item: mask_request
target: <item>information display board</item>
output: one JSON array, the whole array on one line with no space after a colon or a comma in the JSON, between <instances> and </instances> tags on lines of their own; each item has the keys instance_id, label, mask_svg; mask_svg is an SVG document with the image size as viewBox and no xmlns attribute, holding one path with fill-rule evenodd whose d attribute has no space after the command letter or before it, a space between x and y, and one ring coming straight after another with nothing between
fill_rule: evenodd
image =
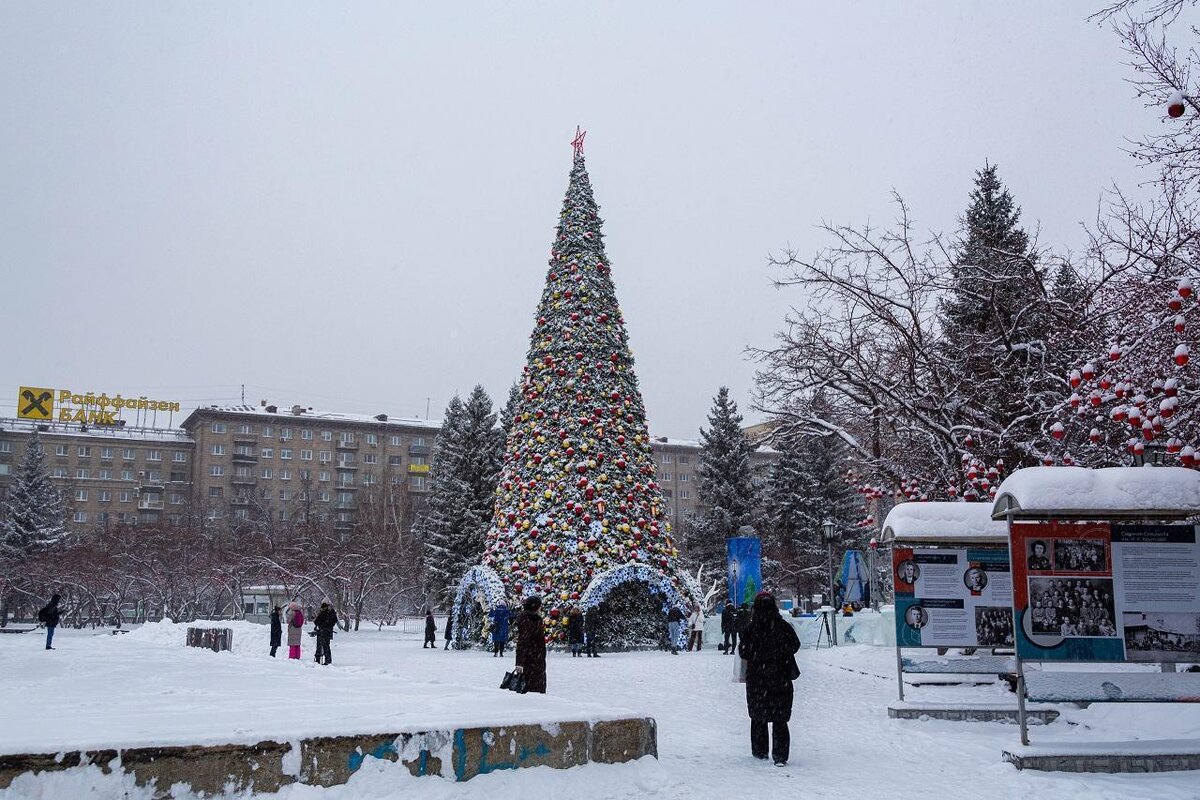
<instances>
[{"instance_id":1,"label":"information display board","mask_svg":"<svg viewBox=\"0 0 1200 800\"><path fill-rule=\"evenodd\" d=\"M1003 546L949 547L930 548L895 546L893 550L893 565L897 645L901 647L1012 647L1014 634L1012 604L1013 594L1008 548Z\"/></svg>"},{"instance_id":2,"label":"information display board","mask_svg":"<svg viewBox=\"0 0 1200 800\"><path fill-rule=\"evenodd\" d=\"M1011 536L1017 655L1028 660L1187 662L1200 661L1200 546L1195 525L1040 522L1013 522Z\"/></svg>"}]
</instances>

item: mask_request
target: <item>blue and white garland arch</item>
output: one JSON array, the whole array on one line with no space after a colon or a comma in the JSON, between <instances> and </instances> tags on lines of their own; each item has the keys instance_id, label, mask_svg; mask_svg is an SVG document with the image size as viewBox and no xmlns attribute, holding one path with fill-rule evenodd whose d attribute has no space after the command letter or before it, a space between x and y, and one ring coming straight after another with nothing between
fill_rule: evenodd
<instances>
[{"instance_id":1,"label":"blue and white garland arch","mask_svg":"<svg viewBox=\"0 0 1200 800\"><path fill-rule=\"evenodd\" d=\"M641 582L646 584L652 592L662 596L666 606L679 608L686 615L690 612L693 601L678 590L669 576L657 569L641 564L626 564L611 569L593 578L581 596L579 604L585 612L597 606L619 585L630 582ZM685 574L679 576L688 592L698 601L700 596L698 586L694 578ZM676 646L682 646L686 640L687 632L682 625Z\"/></svg>"},{"instance_id":2,"label":"blue and white garland arch","mask_svg":"<svg viewBox=\"0 0 1200 800\"><path fill-rule=\"evenodd\" d=\"M459 620L467 613L473 613L477 605L482 606L484 615L502 603L506 602L505 587L498 575L491 567L478 565L468 570L459 581L452 607L450 612L453 620ZM456 650L472 646L466 636L466 632L462 625L453 625L451 631L451 639Z\"/></svg>"}]
</instances>

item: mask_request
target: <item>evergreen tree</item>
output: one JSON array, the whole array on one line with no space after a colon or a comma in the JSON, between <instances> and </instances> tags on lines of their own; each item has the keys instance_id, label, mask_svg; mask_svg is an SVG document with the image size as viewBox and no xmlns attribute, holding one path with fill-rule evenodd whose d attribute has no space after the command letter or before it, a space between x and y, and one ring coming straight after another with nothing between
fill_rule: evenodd
<instances>
[{"instance_id":1,"label":"evergreen tree","mask_svg":"<svg viewBox=\"0 0 1200 800\"><path fill-rule=\"evenodd\" d=\"M45 452L35 430L27 445L6 499L3 524L0 528L0 552L11 558L18 558L61 541L67 535L64 523L65 511L62 495L51 482L45 464Z\"/></svg>"},{"instance_id":2,"label":"evergreen tree","mask_svg":"<svg viewBox=\"0 0 1200 800\"><path fill-rule=\"evenodd\" d=\"M515 382L511 385L507 401L499 413L499 421L503 442L507 442L513 428L513 423L520 405L522 397L520 386Z\"/></svg>"},{"instance_id":3,"label":"evergreen tree","mask_svg":"<svg viewBox=\"0 0 1200 800\"><path fill-rule=\"evenodd\" d=\"M726 539L736 535L741 526L754 524L757 507L757 490L752 479L750 458L755 448L741 428L743 418L738 412L736 403L729 398L727 387L721 386L708 416L709 428L701 431L697 470L699 511L690 522L685 542L688 555L696 564L704 566L711 577L724 574L726 562Z\"/></svg>"},{"instance_id":4,"label":"evergreen tree","mask_svg":"<svg viewBox=\"0 0 1200 800\"><path fill-rule=\"evenodd\" d=\"M429 509L419 524L419 536L423 545L429 589L440 603L450 602L461 576L480 559L484 549L484 537L492 515L496 483L501 463L502 441L491 399L481 386L476 386L465 403L457 396L450 400L432 458Z\"/></svg>"},{"instance_id":5,"label":"evergreen tree","mask_svg":"<svg viewBox=\"0 0 1200 800\"><path fill-rule=\"evenodd\" d=\"M782 455L772 466L765 491L764 510L767 548L780 563L780 573L772 583L794 590L799 596L827 590L828 577L827 548L823 541L823 525L826 520L834 521L840 536L835 545L835 558L846 545L851 544L849 533L860 516L861 500L844 478L846 446L833 436L809 436L785 439L776 444Z\"/></svg>"}]
</instances>

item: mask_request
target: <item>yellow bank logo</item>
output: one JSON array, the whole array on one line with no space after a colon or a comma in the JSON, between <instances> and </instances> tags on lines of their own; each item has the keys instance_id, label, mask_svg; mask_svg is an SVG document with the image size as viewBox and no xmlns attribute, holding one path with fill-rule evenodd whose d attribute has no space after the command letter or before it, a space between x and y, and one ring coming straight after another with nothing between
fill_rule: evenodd
<instances>
[{"instance_id":1,"label":"yellow bank logo","mask_svg":"<svg viewBox=\"0 0 1200 800\"><path fill-rule=\"evenodd\" d=\"M41 420L49 420L53 419L54 399L54 390L40 387L23 387L19 388L18 401L18 418Z\"/></svg>"}]
</instances>

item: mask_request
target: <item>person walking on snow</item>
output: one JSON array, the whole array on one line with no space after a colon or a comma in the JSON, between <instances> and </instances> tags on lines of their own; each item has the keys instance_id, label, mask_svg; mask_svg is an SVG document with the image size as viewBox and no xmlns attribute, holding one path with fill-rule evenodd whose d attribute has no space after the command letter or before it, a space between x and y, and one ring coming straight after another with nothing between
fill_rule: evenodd
<instances>
[{"instance_id":1,"label":"person walking on snow","mask_svg":"<svg viewBox=\"0 0 1200 800\"><path fill-rule=\"evenodd\" d=\"M517 635L515 659L517 670L523 674L527 692L546 693L547 685L545 631L543 620L539 612L542 604L540 597L532 596L524 601L522 613L517 617Z\"/></svg>"},{"instance_id":2,"label":"person walking on snow","mask_svg":"<svg viewBox=\"0 0 1200 800\"><path fill-rule=\"evenodd\" d=\"M502 602L488 614L491 620L491 637L493 645L493 657L503 657L505 648L509 637L511 613L506 603Z\"/></svg>"},{"instance_id":3,"label":"person walking on snow","mask_svg":"<svg viewBox=\"0 0 1200 800\"><path fill-rule=\"evenodd\" d=\"M686 649L690 652L694 643L697 653L702 649L703 632L705 617L699 604L695 604L688 621L690 631Z\"/></svg>"},{"instance_id":4,"label":"person walking on snow","mask_svg":"<svg viewBox=\"0 0 1200 800\"><path fill-rule=\"evenodd\" d=\"M738 632L736 626L736 608L731 600L727 599L722 609L721 616L721 631L723 635L723 643L721 648L727 655L732 655L736 652L738 643Z\"/></svg>"},{"instance_id":5,"label":"person walking on snow","mask_svg":"<svg viewBox=\"0 0 1200 800\"><path fill-rule=\"evenodd\" d=\"M771 729L771 755L776 766L785 766L789 758L790 736L788 725L792 711L794 691L793 682L800 675L794 656L801 646L794 628L779 613L775 599L770 593L762 592L754 600L751 622L743 633L738 653L746 662L746 695L748 711L751 721L751 750L756 759L768 758L768 723Z\"/></svg>"},{"instance_id":6,"label":"person walking on snow","mask_svg":"<svg viewBox=\"0 0 1200 800\"><path fill-rule=\"evenodd\" d=\"M584 616L584 626L585 652L588 657L600 657L597 651L597 648L600 635L600 614L597 608L594 607L588 610Z\"/></svg>"},{"instance_id":7,"label":"person walking on snow","mask_svg":"<svg viewBox=\"0 0 1200 800\"><path fill-rule=\"evenodd\" d=\"M281 607L277 605L274 608L270 616L270 656L274 658L282 641L282 630Z\"/></svg>"},{"instance_id":8,"label":"person walking on snow","mask_svg":"<svg viewBox=\"0 0 1200 800\"><path fill-rule=\"evenodd\" d=\"M289 603L286 618L288 630L287 641L289 649L289 659L299 659L301 655L302 629L304 622L304 615L298 603L294 601Z\"/></svg>"},{"instance_id":9,"label":"person walking on snow","mask_svg":"<svg viewBox=\"0 0 1200 800\"><path fill-rule=\"evenodd\" d=\"M685 616L680 608L672 606L667 615L669 646L671 654L678 654L681 625L685 620Z\"/></svg>"},{"instance_id":10,"label":"person walking on snow","mask_svg":"<svg viewBox=\"0 0 1200 800\"><path fill-rule=\"evenodd\" d=\"M580 657L583 648L584 634L584 620L582 612L577 607L573 607L569 613L567 618L568 624L568 642L571 648L572 657Z\"/></svg>"},{"instance_id":11,"label":"person walking on snow","mask_svg":"<svg viewBox=\"0 0 1200 800\"><path fill-rule=\"evenodd\" d=\"M452 611L448 614L445 626L444 633L445 645L444 650L448 650L450 646L452 637L452 625L453 609L450 610Z\"/></svg>"},{"instance_id":12,"label":"person walking on snow","mask_svg":"<svg viewBox=\"0 0 1200 800\"><path fill-rule=\"evenodd\" d=\"M46 628L46 637L45 650L54 650L52 644L55 630L61 619L61 610L59 606L60 598L60 594L53 594L48 604L38 611L38 621L44 624Z\"/></svg>"},{"instance_id":13,"label":"person walking on snow","mask_svg":"<svg viewBox=\"0 0 1200 800\"><path fill-rule=\"evenodd\" d=\"M317 645L316 658L317 663L322 663L322 656L324 665L329 665L332 659L331 652L331 642L338 619L336 612L328 602L322 602L320 610L315 619Z\"/></svg>"},{"instance_id":14,"label":"person walking on snow","mask_svg":"<svg viewBox=\"0 0 1200 800\"><path fill-rule=\"evenodd\" d=\"M436 650L436 623L431 609L427 609L425 616L425 628L423 645L423 649L428 647Z\"/></svg>"}]
</instances>

